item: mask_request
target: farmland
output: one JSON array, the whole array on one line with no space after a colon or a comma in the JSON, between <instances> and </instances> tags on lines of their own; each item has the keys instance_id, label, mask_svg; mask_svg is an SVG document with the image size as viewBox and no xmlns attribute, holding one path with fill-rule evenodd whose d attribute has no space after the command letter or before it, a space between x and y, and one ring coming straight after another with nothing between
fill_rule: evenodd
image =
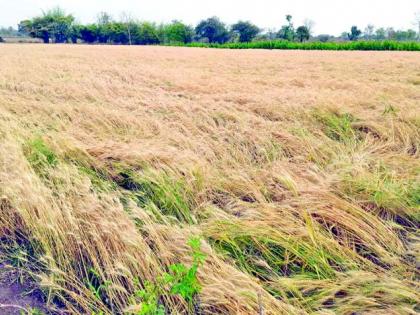
<instances>
[{"instance_id":1,"label":"farmland","mask_svg":"<svg viewBox=\"0 0 420 315\"><path fill-rule=\"evenodd\" d=\"M19 271L19 278L35 283L42 291L48 306L74 314L289 314L330 313L415 314L418 295L415 263L419 261L420 153L420 60L418 52L236 50L146 46L28 45L0 45L0 257Z\"/></svg>"}]
</instances>

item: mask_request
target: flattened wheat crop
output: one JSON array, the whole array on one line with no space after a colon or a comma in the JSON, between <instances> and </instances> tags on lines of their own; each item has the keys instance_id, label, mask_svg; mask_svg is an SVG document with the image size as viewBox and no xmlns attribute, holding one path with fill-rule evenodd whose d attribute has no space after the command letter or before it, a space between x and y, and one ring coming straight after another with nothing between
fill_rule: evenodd
<instances>
[{"instance_id":1,"label":"flattened wheat crop","mask_svg":"<svg viewBox=\"0 0 420 315\"><path fill-rule=\"evenodd\" d=\"M0 46L0 255L20 270L20 277L37 282L49 305L72 314L341 314L416 314L419 297L415 263L419 261L420 177L420 55L416 52L367 52L223 50L171 47L11 45Z\"/></svg>"}]
</instances>

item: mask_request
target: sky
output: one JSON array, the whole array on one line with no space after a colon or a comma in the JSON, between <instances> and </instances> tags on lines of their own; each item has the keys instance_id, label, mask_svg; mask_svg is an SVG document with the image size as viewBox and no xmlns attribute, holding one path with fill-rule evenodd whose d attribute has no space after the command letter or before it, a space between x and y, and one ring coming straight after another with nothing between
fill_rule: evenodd
<instances>
[{"instance_id":1,"label":"sky","mask_svg":"<svg viewBox=\"0 0 420 315\"><path fill-rule=\"evenodd\" d=\"M115 18L119 18L123 12L127 12L137 19L158 22L169 22L175 19L194 25L202 19L216 15L229 25L239 20L250 20L262 28L277 29L285 23L285 14L292 14L295 25L300 25L306 17L315 22L314 33L319 34L327 33L337 35L349 30L352 25L356 25L362 30L369 24L400 29L414 28L415 13L420 11L420 0L354 0L350 1L334 0L294 0L290 1L272 0L220 0L204 1L182 0L53 0L0 0L0 26L16 26L19 21L39 14L44 10L58 6L75 15L79 22L85 23L94 22L98 13L102 11L108 12Z\"/></svg>"}]
</instances>

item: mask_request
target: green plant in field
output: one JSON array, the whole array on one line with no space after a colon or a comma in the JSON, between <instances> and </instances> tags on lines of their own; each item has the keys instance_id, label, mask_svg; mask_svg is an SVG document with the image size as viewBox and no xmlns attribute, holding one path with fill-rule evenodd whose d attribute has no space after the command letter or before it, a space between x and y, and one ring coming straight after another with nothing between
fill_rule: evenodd
<instances>
[{"instance_id":1,"label":"green plant in field","mask_svg":"<svg viewBox=\"0 0 420 315\"><path fill-rule=\"evenodd\" d=\"M367 206L372 206L379 211L385 211L392 215L404 216L419 221L420 197L420 187L417 182L410 179L402 180L397 178L384 166L379 164L371 170L367 170L364 172L354 173L347 173L343 176L342 183L343 192Z\"/></svg>"},{"instance_id":2,"label":"green plant in field","mask_svg":"<svg viewBox=\"0 0 420 315\"><path fill-rule=\"evenodd\" d=\"M352 127L352 123L356 121L353 115L347 113L343 114L338 114L333 112L327 111L315 110L313 113L314 118L323 125L323 130L326 135L330 138L334 140L346 143L354 142L358 140L358 136L356 132Z\"/></svg>"},{"instance_id":3,"label":"green plant in field","mask_svg":"<svg viewBox=\"0 0 420 315\"><path fill-rule=\"evenodd\" d=\"M117 186L114 182L110 181L101 171L94 168L82 165L78 167L80 172L81 173L89 178L91 182L93 189L100 192L107 192L115 190Z\"/></svg>"},{"instance_id":4,"label":"green plant in field","mask_svg":"<svg viewBox=\"0 0 420 315\"><path fill-rule=\"evenodd\" d=\"M332 263L338 266L344 266L349 265L345 258L341 255L321 246L315 245L309 240L302 239L298 240L289 238L290 236L279 231L268 230L264 230L260 228L247 226L237 222L217 221L206 231L215 248L233 259L239 268L262 279L268 279L274 274L281 276L299 274L303 274L310 275L314 278L329 278L334 277L335 272ZM258 257L258 259L252 259L252 257Z\"/></svg>"},{"instance_id":5,"label":"green plant in field","mask_svg":"<svg viewBox=\"0 0 420 315\"><path fill-rule=\"evenodd\" d=\"M173 217L182 222L193 224L195 220L191 212L193 196L191 191L188 187L186 182L181 178L177 178L174 176L170 176L167 172L147 171L140 175L136 174L129 170L127 170L122 173L123 181L119 184L124 188L133 191L140 206L149 209L158 209L164 215Z\"/></svg>"},{"instance_id":6,"label":"green plant in field","mask_svg":"<svg viewBox=\"0 0 420 315\"><path fill-rule=\"evenodd\" d=\"M48 168L55 167L58 163L58 159L56 155L47 145L42 138L36 138L32 140L27 142L24 147L24 152L27 159L30 164L34 170L39 176L43 177L47 177L47 172Z\"/></svg>"},{"instance_id":7,"label":"green plant in field","mask_svg":"<svg viewBox=\"0 0 420 315\"><path fill-rule=\"evenodd\" d=\"M166 292L170 295L180 295L188 304L190 309L193 309L195 296L201 292L201 286L197 277L198 269L203 265L206 256L201 250L201 242L200 238L192 238L187 242L191 249L191 253L193 260L192 265L188 267L182 263L169 266L169 271L161 277L154 283L146 281L141 289L136 290L130 300L133 305L140 304L140 309L133 312L129 310L128 314L143 315L161 315L165 314L165 308L160 302L162 295ZM141 288L140 281L136 278L134 286Z\"/></svg>"},{"instance_id":8,"label":"green plant in field","mask_svg":"<svg viewBox=\"0 0 420 315\"><path fill-rule=\"evenodd\" d=\"M37 308L28 308L28 309L24 311L22 310L20 311L20 315L44 315L46 314Z\"/></svg>"},{"instance_id":9,"label":"green plant in field","mask_svg":"<svg viewBox=\"0 0 420 315\"><path fill-rule=\"evenodd\" d=\"M224 43L226 44L193 42L194 43L184 44L177 43L170 45L177 46L197 47L206 48L235 49L282 49L286 50L290 49L309 50L355 50L378 51L420 51L420 43L412 41L411 42L385 41L364 41L342 42L307 42L301 43L282 40L267 40L263 41L258 41L246 43Z\"/></svg>"},{"instance_id":10,"label":"green plant in field","mask_svg":"<svg viewBox=\"0 0 420 315\"><path fill-rule=\"evenodd\" d=\"M396 115L398 111L399 110L395 107L391 105L386 105L386 106L383 112L383 115L387 115L396 116Z\"/></svg>"},{"instance_id":11,"label":"green plant in field","mask_svg":"<svg viewBox=\"0 0 420 315\"><path fill-rule=\"evenodd\" d=\"M201 287L197 278L197 273L199 268L204 262L206 256L201 252L200 247L201 240L198 238L191 238L188 243L192 250L192 254L193 262L189 268L182 264L177 264L170 266L170 273L166 274L164 278L165 282L169 284L171 288L170 293L175 295L178 294L184 298L191 305L196 294L200 293Z\"/></svg>"},{"instance_id":12,"label":"green plant in field","mask_svg":"<svg viewBox=\"0 0 420 315\"><path fill-rule=\"evenodd\" d=\"M143 289L139 289L134 292L134 296L131 298L132 302L136 303L136 301L140 301L142 307L138 311L133 314L138 315L165 315L165 310L163 305L159 303L161 292L161 288L157 285L150 282L145 282ZM138 279L136 279L135 282L136 287L140 287L140 283Z\"/></svg>"},{"instance_id":13,"label":"green plant in field","mask_svg":"<svg viewBox=\"0 0 420 315\"><path fill-rule=\"evenodd\" d=\"M86 286L97 300L103 300L103 296L106 291L108 288L112 283L108 280L102 280L102 278L100 274L94 268L90 268L88 277L86 280Z\"/></svg>"}]
</instances>

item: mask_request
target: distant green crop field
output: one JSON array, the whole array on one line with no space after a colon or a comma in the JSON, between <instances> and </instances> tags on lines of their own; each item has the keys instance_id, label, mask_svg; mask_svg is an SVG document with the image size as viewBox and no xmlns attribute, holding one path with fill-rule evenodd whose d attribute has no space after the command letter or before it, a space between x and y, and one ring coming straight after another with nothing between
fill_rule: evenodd
<instances>
[{"instance_id":1,"label":"distant green crop field","mask_svg":"<svg viewBox=\"0 0 420 315\"><path fill-rule=\"evenodd\" d=\"M345 42L310 42L302 43L274 40L276 41L265 41L245 43L236 43L216 44L200 43L178 44L171 44L177 46L212 48L239 49L282 49L287 50L287 49L310 50L360 50L383 51L420 51L420 42L409 42L387 41L367 41Z\"/></svg>"}]
</instances>

